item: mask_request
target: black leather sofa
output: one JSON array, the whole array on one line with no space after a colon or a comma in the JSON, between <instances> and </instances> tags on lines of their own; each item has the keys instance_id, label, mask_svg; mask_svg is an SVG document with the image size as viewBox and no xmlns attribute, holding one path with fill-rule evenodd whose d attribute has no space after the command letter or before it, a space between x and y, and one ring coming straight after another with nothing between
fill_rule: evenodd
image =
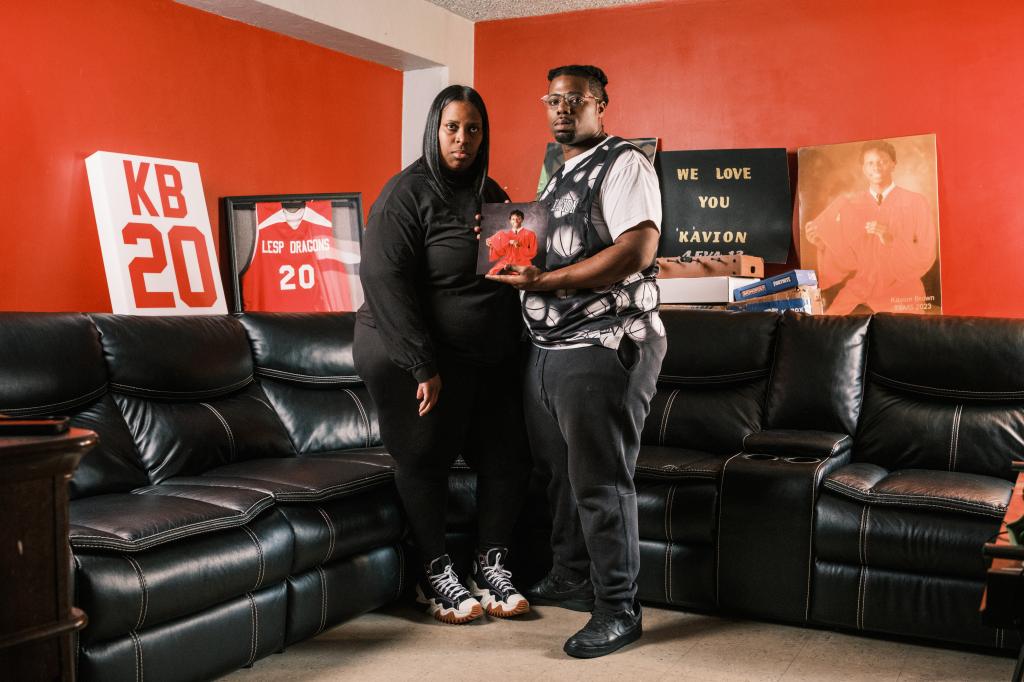
<instances>
[{"instance_id":1,"label":"black leather sofa","mask_svg":"<svg viewBox=\"0 0 1024 682\"><path fill-rule=\"evenodd\" d=\"M402 513L392 485L392 461L381 446L374 407L351 364L352 315L268 315L173 318L3 312L0 316L0 412L16 415L70 414L74 425L98 432L101 444L85 456L70 485L74 600L91 618L79 638L78 673L82 679L204 679L228 672L398 597L408 582ZM1012 489L1011 460L1024 454L1024 321L903 316L833 317L665 310L670 347L645 433L637 474L642 545L641 598L652 603L746 614L754 617L1011 650L1017 635L983 626L977 613L986 569L979 548L996 530ZM546 569L544 504L531 504L523 518L518 572L533 577ZM473 474L458 466L452 472L452 544L471 547Z\"/></svg>"}]
</instances>

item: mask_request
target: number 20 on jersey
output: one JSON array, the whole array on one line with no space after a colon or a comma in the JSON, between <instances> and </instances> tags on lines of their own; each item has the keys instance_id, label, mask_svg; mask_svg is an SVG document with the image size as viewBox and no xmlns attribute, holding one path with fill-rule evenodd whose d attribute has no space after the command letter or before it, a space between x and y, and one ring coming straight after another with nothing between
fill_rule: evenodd
<instances>
[{"instance_id":1,"label":"number 20 on jersey","mask_svg":"<svg viewBox=\"0 0 1024 682\"><path fill-rule=\"evenodd\" d=\"M86 164L113 313L147 315L227 313L213 238L197 163L100 151L87 158Z\"/></svg>"}]
</instances>

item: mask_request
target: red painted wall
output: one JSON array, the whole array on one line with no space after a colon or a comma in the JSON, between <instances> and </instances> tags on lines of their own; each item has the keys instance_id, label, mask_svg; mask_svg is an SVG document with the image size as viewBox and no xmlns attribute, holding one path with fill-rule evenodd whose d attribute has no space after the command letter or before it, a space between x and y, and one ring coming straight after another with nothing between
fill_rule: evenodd
<instances>
[{"instance_id":1,"label":"red painted wall","mask_svg":"<svg viewBox=\"0 0 1024 682\"><path fill-rule=\"evenodd\" d=\"M0 263L0 310L105 311L111 310L83 160L96 149L192 161L199 163L212 224L218 236L218 197L238 194L361 191L367 208L387 178L401 168L402 73L165 0L49 0L45 2L4 2L0 8Z\"/></svg>"},{"instance_id":2,"label":"red painted wall","mask_svg":"<svg viewBox=\"0 0 1024 682\"><path fill-rule=\"evenodd\" d=\"M1024 3L1013 0L966 2L959 0L691 0L476 24L475 82L487 103L493 129L492 173L518 201L533 199L545 143L550 139L539 97L547 91L546 69L565 63L595 63L608 73L610 101L605 128L624 137L659 135L664 150L763 147L796 147L935 132L938 147L943 304L945 314L1024 317L1024 212L1018 202L1024 179L1024 134L1020 123L1024 106Z\"/></svg>"}]
</instances>

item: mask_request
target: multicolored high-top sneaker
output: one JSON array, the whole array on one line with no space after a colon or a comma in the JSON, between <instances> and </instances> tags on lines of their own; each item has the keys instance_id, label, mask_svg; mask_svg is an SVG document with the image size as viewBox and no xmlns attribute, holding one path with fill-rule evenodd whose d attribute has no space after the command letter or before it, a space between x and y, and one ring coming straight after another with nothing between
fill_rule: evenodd
<instances>
[{"instance_id":1,"label":"multicolored high-top sneaker","mask_svg":"<svg viewBox=\"0 0 1024 682\"><path fill-rule=\"evenodd\" d=\"M461 583L455 573L449 556L445 554L429 562L425 567L425 575L416 586L417 601L428 606L428 611L436 620L451 624L463 624L479 618L483 613L481 605Z\"/></svg>"},{"instance_id":2,"label":"multicolored high-top sneaker","mask_svg":"<svg viewBox=\"0 0 1024 682\"><path fill-rule=\"evenodd\" d=\"M499 547L478 555L473 567L473 571L468 583L469 590L476 597L490 616L502 618L524 614L530 610L529 602L515 587L511 581L511 573L503 565L508 553L508 549Z\"/></svg>"}]
</instances>

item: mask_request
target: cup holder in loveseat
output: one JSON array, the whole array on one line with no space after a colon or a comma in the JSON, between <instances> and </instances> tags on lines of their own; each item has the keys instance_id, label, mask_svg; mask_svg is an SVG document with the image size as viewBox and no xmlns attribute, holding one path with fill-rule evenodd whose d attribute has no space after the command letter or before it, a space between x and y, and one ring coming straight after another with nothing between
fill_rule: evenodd
<instances>
[{"instance_id":1,"label":"cup holder in loveseat","mask_svg":"<svg viewBox=\"0 0 1024 682\"><path fill-rule=\"evenodd\" d=\"M744 459L755 461L775 461L779 459L778 457L772 455L762 454L747 454L743 455Z\"/></svg>"},{"instance_id":2,"label":"cup holder in loveseat","mask_svg":"<svg viewBox=\"0 0 1024 682\"><path fill-rule=\"evenodd\" d=\"M784 458L786 462L798 464L814 464L819 463L823 460L821 458L817 457L797 456L799 457L788 457Z\"/></svg>"}]
</instances>

